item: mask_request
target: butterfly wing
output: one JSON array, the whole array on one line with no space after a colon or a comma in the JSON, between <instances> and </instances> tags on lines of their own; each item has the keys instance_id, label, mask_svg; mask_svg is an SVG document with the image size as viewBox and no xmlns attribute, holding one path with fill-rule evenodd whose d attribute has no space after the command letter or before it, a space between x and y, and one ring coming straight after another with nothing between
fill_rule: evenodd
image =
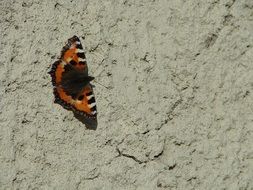
<instances>
[{"instance_id":1,"label":"butterfly wing","mask_svg":"<svg viewBox=\"0 0 253 190\"><path fill-rule=\"evenodd\" d=\"M80 92L76 93L74 96L63 88L62 84L63 76L68 74L73 68L80 72L76 73L82 73L82 77L84 75L88 77L88 69L85 54L81 42L77 36L73 36L72 38L68 39L67 43L62 50L60 59L55 62L52 67L49 73L52 78L52 83L54 87L55 102L63 106L64 108L73 110L74 112L87 117L90 118L96 119L97 112L96 109L96 104L94 95L92 87L90 83L86 83L86 85L80 88ZM74 87L77 84L73 84Z\"/></svg>"},{"instance_id":2,"label":"butterfly wing","mask_svg":"<svg viewBox=\"0 0 253 190\"><path fill-rule=\"evenodd\" d=\"M68 39L68 41L64 47L63 48L61 52L61 58L65 63L70 64L71 64L76 67L80 69L84 69L86 70L88 69L87 66L86 58L84 49L79 38L76 36L71 37L73 38Z\"/></svg>"}]
</instances>

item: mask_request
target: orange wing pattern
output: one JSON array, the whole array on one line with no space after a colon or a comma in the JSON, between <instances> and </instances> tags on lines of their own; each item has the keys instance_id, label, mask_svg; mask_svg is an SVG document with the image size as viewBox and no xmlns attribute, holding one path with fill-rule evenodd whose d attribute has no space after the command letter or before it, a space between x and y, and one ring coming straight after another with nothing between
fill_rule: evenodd
<instances>
[{"instance_id":1,"label":"orange wing pattern","mask_svg":"<svg viewBox=\"0 0 253 190\"><path fill-rule=\"evenodd\" d=\"M95 98L93 92L92 85L88 82L84 84L87 84L83 86L78 94L74 97L67 93L62 85L63 75L69 72L67 65L70 64L73 69L83 73L82 75L88 76L88 69L84 52L81 42L77 36L73 36L73 37L69 39L67 43L62 50L60 59L55 62L52 67L49 73L52 78L52 83L54 87L55 102L61 105L65 108L73 111L78 114L86 116L88 118L96 119L97 114ZM72 81L77 81L76 79Z\"/></svg>"}]
</instances>

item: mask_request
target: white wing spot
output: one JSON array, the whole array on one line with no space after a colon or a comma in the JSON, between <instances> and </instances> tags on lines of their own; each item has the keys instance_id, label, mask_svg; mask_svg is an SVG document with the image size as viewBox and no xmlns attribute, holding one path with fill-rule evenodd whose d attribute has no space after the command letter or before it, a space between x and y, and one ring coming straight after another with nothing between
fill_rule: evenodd
<instances>
[{"instance_id":1,"label":"white wing spot","mask_svg":"<svg viewBox=\"0 0 253 190\"><path fill-rule=\"evenodd\" d=\"M79 57L78 60L80 62L85 62L87 60Z\"/></svg>"},{"instance_id":2,"label":"white wing spot","mask_svg":"<svg viewBox=\"0 0 253 190\"><path fill-rule=\"evenodd\" d=\"M75 53L84 53L84 50L82 49L76 49Z\"/></svg>"},{"instance_id":3,"label":"white wing spot","mask_svg":"<svg viewBox=\"0 0 253 190\"><path fill-rule=\"evenodd\" d=\"M94 97L93 93L92 95L88 96L87 97L88 101L89 100L93 97Z\"/></svg>"},{"instance_id":4,"label":"white wing spot","mask_svg":"<svg viewBox=\"0 0 253 190\"><path fill-rule=\"evenodd\" d=\"M88 107L91 108L95 106L97 104L95 102L91 104L88 104Z\"/></svg>"}]
</instances>

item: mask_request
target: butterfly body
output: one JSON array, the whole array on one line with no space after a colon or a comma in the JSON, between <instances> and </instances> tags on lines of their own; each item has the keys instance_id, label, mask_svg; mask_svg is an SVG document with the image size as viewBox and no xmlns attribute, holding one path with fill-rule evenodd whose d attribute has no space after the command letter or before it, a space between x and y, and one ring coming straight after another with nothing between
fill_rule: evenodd
<instances>
[{"instance_id":1,"label":"butterfly body","mask_svg":"<svg viewBox=\"0 0 253 190\"><path fill-rule=\"evenodd\" d=\"M63 47L60 58L53 64L51 69L49 73L52 78L52 83L54 88L55 102L63 106L64 108L74 110L75 114L79 114L87 117L88 118L96 120L97 115L95 98L93 92L92 85L89 83L95 78L88 75L88 69L85 55L84 50L78 36L74 36L68 40L67 44Z\"/></svg>"}]
</instances>

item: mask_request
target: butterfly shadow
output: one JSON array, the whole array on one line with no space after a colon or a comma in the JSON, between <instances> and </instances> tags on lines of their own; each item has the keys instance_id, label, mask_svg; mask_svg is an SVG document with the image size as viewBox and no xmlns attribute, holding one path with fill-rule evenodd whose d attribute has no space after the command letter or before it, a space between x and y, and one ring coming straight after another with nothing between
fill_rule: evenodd
<instances>
[{"instance_id":1,"label":"butterfly shadow","mask_svg":"<svg viewBox=\"0 0 253 190\"><path fill-rule=\"evenodd\" d=\"M85 124L86 128L92 130L96 130L97 128L97 126L98 124L96 119L91 119L84 116L76 113L74 111L73 114L74 112L74 117L84 124Z\"/></svg>"}]
</instances>

